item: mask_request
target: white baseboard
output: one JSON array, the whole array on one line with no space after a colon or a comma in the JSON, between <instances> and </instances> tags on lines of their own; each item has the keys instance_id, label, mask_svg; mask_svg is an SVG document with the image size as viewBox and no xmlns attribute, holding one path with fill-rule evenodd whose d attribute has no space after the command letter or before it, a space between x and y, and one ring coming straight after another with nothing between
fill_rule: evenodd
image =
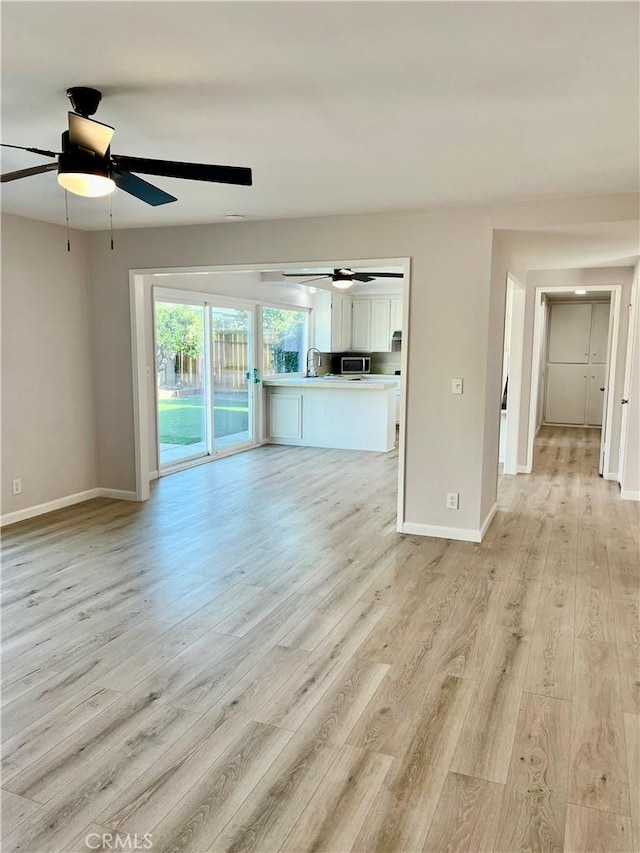
<instances>
[{"instance_id":1,"label":"white baseboard","mask_svg":"<svg viewBox=\"0 0 640 853\"><path fill-rule=\"evenodd\" d=\"M517 465L517 473L530 474L532 470L532 467L528 465Z\"/></svg>"},{"instance_id":2,"label":"white baseboard","mask_svg":"<svg viewBox=\"0 0 640 853\"><path fill-rule=\"evenodd\" d=\"M29 507L0 516L0 527L2 527L45 514L76 504L101 497L106 498L135 501L136 493L132 491L98 488L94 488Z\"/></svg>"},{"instance_id":3,"label":"white baseboard","mask_svg":"<svg viewBox=\"0 0 640 853\"><path fill-rule=\"evenodd\" d=\"M620 494L621 499L626 500L636 501L640 501L640 491L622 490Z\"/></svg>"},{"instance_id":4,"label":"white baseboard","mask_svg":"<svg viewBox=\"0 0 640 853\"><path fill-rule=\"evenodd\" d=\"M604 473L603 475L603 479L610 481L618 481L618 473Z\"/></svg>"},{"instance_id":5,"label":"white baseboard","mask_svg":"<svg viewBox=\"0 0 640 853\"><path fill-rule=\"evenodd\" d=\"M486 532L498 509L498 505L496 502L489 511L480 529L480 542L483 539Z\"/></svg>"},{"instance_id":6,"label":"white baseboard","mask_svg":"<svg viewBox=\"0 0 640 853\"><path fill-rule=\"evenodd\" d=\"M11 524L73 505L79 503L99 497L99 489L95 488L67 496L2 515L0 518L0 526Z\"/></svg>"},{"instance_id":7,"label":"white baseboard","mask_svg":"<svg viewBox=\"0 0 640 853\"><path fill-rule=\"evenodd\" d=\"M428 537L441 538L463 541L477 542L481 542L481 535L479 530L468 529L449 527L417 523L405 522L402 526L402 533Z\"/></svg>"},{"instance_id":8,"label":"white baseboard","mask_svg":"<svg viewBox=\"0 0 640 853\"><path fill-rule=\"evenodd\" d=\"M496 502L489 512L480 529L468 529L409 522L404 522L399 532L422 536L473 542L481 542L492 520L496 513L498 506Z\"/></svg>"},{"instance_id":9,"label":"white baseboard","mask_svg":"<svg viewBox=\"0 0 640 853\"><path fill-rule=\"evenodd\" d=\"M150 481L154 480L159 478L159 472L156 470L152 471L150 471L148 475Z\"/></svg>"},{"instance_id":10,"label":"white baseboard","mask_svg":"<svg viewBox=\"0 0 640 853\"><path fill-rule=\"evenodd\" d=\"M128 501L136 501L137 499L135 491L122 490L114 489L100 488L97 489L98 497L121 500Z\"/></svg>"}]
</instances>

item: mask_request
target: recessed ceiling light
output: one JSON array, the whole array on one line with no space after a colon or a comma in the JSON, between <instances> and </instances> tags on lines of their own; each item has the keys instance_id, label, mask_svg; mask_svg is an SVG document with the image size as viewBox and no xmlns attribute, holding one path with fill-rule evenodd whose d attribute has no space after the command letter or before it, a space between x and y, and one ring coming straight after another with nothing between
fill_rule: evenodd
<instances>
[{"instance_id":1,"label":"recessed ceiling light","mask_svg":"<svg viewBox=\"0 0 640 853\"><path fill-rule=\"evenodd\" d=\"M584 289L577 289L573 292L577 295L586 295L587 291Z\"/></svg>"},{"instance_id":2,"label":"recessed ceiling light","mask_svg":"<svg viewBox=\"0 0 640 853\"><path fill-rule=\"evenodd\" d=\"M244 215L240 214L230 213L232 214L227 214L226 213L225 218L229 220L242 220L246 217Z\"/></svg>"}]
</instances>

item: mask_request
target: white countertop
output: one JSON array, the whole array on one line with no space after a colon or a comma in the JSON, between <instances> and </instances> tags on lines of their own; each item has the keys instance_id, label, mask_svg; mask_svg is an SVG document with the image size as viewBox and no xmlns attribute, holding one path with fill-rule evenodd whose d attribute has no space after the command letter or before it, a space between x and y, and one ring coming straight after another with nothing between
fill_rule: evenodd
<instances>
[{"instance_id":1,"label":"white countertop","mask_svg":"<svg viewBox=\"0 0 640 853\"><path fill-rule=\"evenodd\" d=\"M309 388L318 388L326 390L330 388L364 391L378 391L397 387L400 377L378 375L368 376L358 379L339 376L327 376L316 377L266 378L262 382L266 386L275 386Z\"/></svg>"}]
</instances>

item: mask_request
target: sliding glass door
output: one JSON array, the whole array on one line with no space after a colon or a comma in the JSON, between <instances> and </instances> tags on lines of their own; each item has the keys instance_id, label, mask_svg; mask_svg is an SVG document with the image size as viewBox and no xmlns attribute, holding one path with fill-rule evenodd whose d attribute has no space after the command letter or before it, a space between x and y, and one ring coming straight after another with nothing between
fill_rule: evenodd
<instances>
[{"instance_id":1,"label":"sliding glass door","mask_svg":"<svg viewBox=\"0 0 640 853\"><path fill-rule=\"evenodd\" d=\"M208 451L207 430L207 376L205 356L205 306L186 302L182 303L158 299L155 303L155 329L157 408L159 455L159 462L162 469L207 455Z\"/></svg>"},{"instance_id":2,"label":"sliding glass door","mask_svg":"<svg viewBox=\"0 0 640 853\"><path fill-rule=\"evenodd\" d=\"M259 380L255 356L255 307L230 300L212 299L212 304L202 295L156 290L155 295L155 329L157 424L160 472L255 444L255 402Z\"/></svg>"},{"instance_id":3,"label":"sliding glass door","mask_svg":"<svg viewBox=\"0 0 640 853\"><path fill-rule=\"evenodd\" d=\"M253 310L228 307L215 307L211 306L211 348L213 421L212 426L213 444L216 449L228 449L246 444L253 441L253 399L254 375Z\"/></svg>"}]
</instances>

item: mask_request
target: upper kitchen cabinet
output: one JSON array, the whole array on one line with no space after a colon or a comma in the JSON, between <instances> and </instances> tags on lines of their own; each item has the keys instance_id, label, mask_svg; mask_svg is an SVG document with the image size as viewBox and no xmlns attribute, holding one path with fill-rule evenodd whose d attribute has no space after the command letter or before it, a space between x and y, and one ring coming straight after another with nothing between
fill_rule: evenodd
<instances>
[{"instance_id":1,"label":"upper kitchen cabinet","mask_svg":"<svg viewBox=\"0 0 640 853\"><path fill-rule=\"evenodd\" d=\"M352 349L357 350L379 352L391 352L391 339L393 332L401 330L402 298L353 297L352 325L353 333Z\"/></svg>"},{"instance_id":2,"label":"upper kitchen cabinet","mask_svg":"<svg viewBox=\"0 0 640 853\"><path fill-rule=\"evenodd\" d=\"M391 333L398 331L402 331L403 311L403 301L401 297L390 298L390 327Z\"/></svg>"},{"instance_id":3,"label":"upper kitchen cabinet","mask_svg":"<svg viewBox=\"0 0 640 853\"><path fill-rule=\"evenodd\" d=\"M352 317L352 349L360 351L371 351L371 299L353 298Z\"/></svg>"},{"instance_id":4,"label":"upper kitchen cabinet","mask_svg":"<svg viewBox=\"0 0 640 853\"><path fill-rule=\"evenodd\" d=\"M338 352L351 349L352 341L351 297L323 290L319 290L314 296L314 309L313 313L314 333L314 344L321 352Z\"/></svg>"}]
</instances>

